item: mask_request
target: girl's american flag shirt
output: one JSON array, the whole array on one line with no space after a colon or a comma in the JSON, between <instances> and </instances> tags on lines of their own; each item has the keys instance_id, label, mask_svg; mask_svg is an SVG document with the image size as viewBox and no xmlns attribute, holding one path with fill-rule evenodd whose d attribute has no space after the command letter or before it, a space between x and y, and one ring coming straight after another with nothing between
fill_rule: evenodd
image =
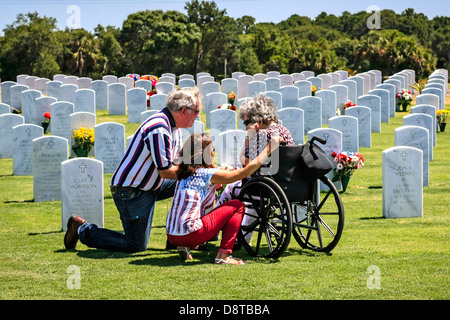
<instances>
[{"instance_id":1,"label":"girl's american flag shirt","mask_svg":"<svg viewBox=\"0 0 450 320\"><path fill-rule=\"evenodd\" d=\"M174 159L178 156L182 142L181 130L176 128L174 119L168 109L164 108L163 110L150 117L137 129L125 154L118 167L112 176L111 183L112 186L134 187L143 190L155 190L160 187L164 179L159 176L158 170L165 170L170 168L173 164Z\"/></svg>"},{"instance_id":2,"label":"girl's american flag shirt","mask_svg":"<svg viewBox=\"0 0 450 320\"><path fill-rule=\"evenodd\" d=\"M219 168L198 168L195 174L190 176L186 179L177 182L173 199L172 206L168 214L166 224L166 233L170 235L179 236L188 234L197 231L202 228L203 224L201 218L214 208L215 192L215 185L210 183L210 179Z\"/></svg>"}]
</instances>

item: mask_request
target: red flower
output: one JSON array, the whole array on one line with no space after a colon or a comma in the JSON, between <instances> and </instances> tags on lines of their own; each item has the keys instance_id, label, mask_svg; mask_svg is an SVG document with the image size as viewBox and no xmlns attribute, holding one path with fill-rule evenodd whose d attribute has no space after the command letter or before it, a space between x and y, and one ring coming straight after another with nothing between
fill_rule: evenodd
<instances>
[{"instance_id":1,"label":"red flower","mask_svg":"<svg viewBox=\"0 0 450 320\"><path fill-rule=\"evenodd\" d=\"M231 110L236 111L236 107L232 105L230 108Z\"/></svg>"},{"instance_id":2,"label":"red flower","mask_svg":"<svg viewBox=\"0 0 450 320\"><path fill-rule=\"evenodd\" d=\"M44 115L45 118L50 119L51 117L51 113L49 112L45 112Z\"/></svg>"}]
</instances>

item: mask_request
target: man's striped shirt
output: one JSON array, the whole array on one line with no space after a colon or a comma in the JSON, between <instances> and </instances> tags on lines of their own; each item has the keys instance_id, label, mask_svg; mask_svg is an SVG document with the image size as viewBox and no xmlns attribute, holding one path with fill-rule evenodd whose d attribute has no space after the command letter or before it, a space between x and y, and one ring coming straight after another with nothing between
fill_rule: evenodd
<instances>
[{"instance_id":1,"label":"man's striped shirt","mask_svg":"<svg viewBox=\"0 0 450 320\"><path fill-rule=\"evenodd\" d=\"M169 110L166 108L150 117L137 129L124 156L112 177L111 182L112 186L135 187L144 190L155 190L159 188L164 180L158 175L158 170L165 170L170 168L178 155L182 145L181 130L176 128L174 120Z\"/></svg>"}]
</instances>

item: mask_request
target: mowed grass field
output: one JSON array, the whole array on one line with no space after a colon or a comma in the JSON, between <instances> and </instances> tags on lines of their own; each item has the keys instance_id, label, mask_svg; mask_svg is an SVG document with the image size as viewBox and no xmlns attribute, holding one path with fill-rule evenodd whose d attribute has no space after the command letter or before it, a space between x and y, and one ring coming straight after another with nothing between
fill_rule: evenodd
<instances>
[{"instance_id":1,"label":"mowed grass field","mask_svg":"<svg viewBox=\"0 0 450 320\"><path fill-rule=\"evenodd\" d=\"M148 250L140 253L128 254L89 248L79 243L75 250L66 251L63 244L64 234L61 230L61 201L37 203L33 202L33 181L31 176L12 176L12 159L0 159L0 300L11 300L122 299L181 300L446 300L450 298L449 266L450 258L450 129L437 133L437 144L434 148L434 159L429 168L429 186L423 188L424 205L422 218L395 219L382 219L382 151L394 145L394 130L402 125L402 117L409 113L397 112L396 117L382 124L381 133L372 133L372 147L360 149L366 161L364 168L355 172L345 193L341 194L345 209L345 226L343 235L338 245L330 254L316 253L303 249L292 239L286 252L277 260L253 258L242 249L233 254L248 261L246 266L212 265L220 242L209 242L207 251L193 253L195 260L181 263L176 250L166 250L165 220L171 201L164 200L157 203ZM122 226L109 189L111 174L105 174L105 219L105 227L122 232ZM108 116L104 110L97 113L97 123L111 121L126 124L126 137L134 133L138 124L128 124L125 116ZM79 281L74 283L74 275Z\"/></svg>"}]
</instances>

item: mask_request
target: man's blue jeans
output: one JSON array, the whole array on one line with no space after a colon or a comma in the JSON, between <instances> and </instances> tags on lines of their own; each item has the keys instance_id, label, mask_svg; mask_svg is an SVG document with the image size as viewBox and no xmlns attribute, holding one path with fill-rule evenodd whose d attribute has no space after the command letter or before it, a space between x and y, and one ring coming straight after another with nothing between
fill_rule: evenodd
<instances>
[{"instance_id":1,"label":"man's blue jeans","mask_svg":"<svg viewBox=\"0 0 450 320\"><path fill-rule=\"evenodd\" d=\"M146 251L150 235L155 205L156 201L172 197L174 192L176 180L165 180L159 189L155 191L144 191L136 189L131 192L125 190L116 192L113 196L114 201L119 212L125 234L103 228L99 228L95 224L85 223L80 229L79 236L81 242L89 247L111 250L112 251L133 252Z\"/></svg>"}]
</instances>

